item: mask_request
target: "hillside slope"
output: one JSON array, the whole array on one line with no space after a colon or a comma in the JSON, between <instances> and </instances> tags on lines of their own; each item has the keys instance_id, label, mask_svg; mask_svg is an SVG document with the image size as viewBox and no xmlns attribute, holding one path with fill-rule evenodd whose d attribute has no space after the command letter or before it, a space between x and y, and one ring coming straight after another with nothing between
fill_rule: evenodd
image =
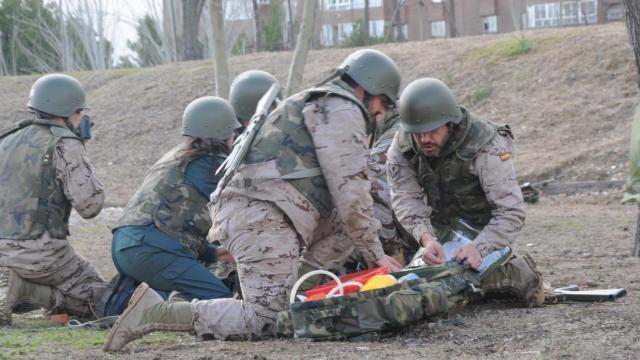
<instances>
[{"instance_id":1,"label":"hillside slope","mask_svg":"<svg viewBox=\"0 0 640 360\"><path fill-rule=\"evenodd\" d=\"M429 76L440 78L451 86L460 102L481 116L511 124L517 138L518 156L516 164L521 180L534 180L552 177L563 180L589 180L622 179L626 170L628 137L633 109L640 102L637 94L631 53L623 23L611 25L549 30L527 33L521 38L513 34L382 45L376 47L396 60L401 68L404 86L416 78ZM95 137L88 145L90 155L107 188L109 204L123 205L141 182L147 169L166 151L180 141L178 134L183 109L192 99L213 93L213 64L207 60L161 66L156 68L74 73L85 85L92 108L90 113L96 124L94 131ZM5 128L22 118L30 86L37 76L0 78L0 128ZM234 57L229 60L232 74L255 68L271 72L281 80L285 80L291 53L279 52ZM321 80L353 49L332 49L311 52L304 81L305 86ZM529 52L521 52L522 47L530 47Z\"/></svg>"}]
</instances>

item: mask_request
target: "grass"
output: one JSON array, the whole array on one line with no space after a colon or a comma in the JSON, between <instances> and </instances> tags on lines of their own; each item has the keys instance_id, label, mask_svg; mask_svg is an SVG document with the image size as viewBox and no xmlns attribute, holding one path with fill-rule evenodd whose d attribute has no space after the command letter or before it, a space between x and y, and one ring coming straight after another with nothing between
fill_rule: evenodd
<instances>
[{"instance_id":1,"label":"grass","mask_svg":"<svg viewBox=\"0 0 640 360\"><path fill-rule=\"evenodd\" d=\"M13 319L14 325L10 327L0 327L0 360L10 359L22 356L33 356L45 352L50 354L57 353L63 359L69 352L77 352L81 353L91 350L100 350L106 339L108 332L103 330L81 329L72 329L59 325L52 325L42 317L33 318L34 312L26 314L14 315ZM178 341L178 333L153 333L135 342L146 345L174 343Z\"/></svg>"},{"instance_id":2,"label":"grass","mask_svg":"<svg viewBox=\"0 0 640 360\"><path fill-rule=\"evenodd\" d=\"M491 95L493 91L493 86L491 82L487 80L484 85L475 91L473 93L473 99L475 103L479 102L491 96Z\"/></svg>"},{"instance_id":3,"label":"grass","mask_svg":"<svg viewBox=\"0 0 640 360\"><path fill-rule=\"evenodd\" d=\"M471 60L478 61L484 61L486 64L493 65L500 61L516 58L527 53L544 51L551 48L565 40L581 35L588 35L588 29L580 28L574 29L565 29L561 31L551 32L540 32L533 34L521 32L507 39L493 42L485 46L473 48L467 51L465 55Z\"/></svg>"}]
</instances>

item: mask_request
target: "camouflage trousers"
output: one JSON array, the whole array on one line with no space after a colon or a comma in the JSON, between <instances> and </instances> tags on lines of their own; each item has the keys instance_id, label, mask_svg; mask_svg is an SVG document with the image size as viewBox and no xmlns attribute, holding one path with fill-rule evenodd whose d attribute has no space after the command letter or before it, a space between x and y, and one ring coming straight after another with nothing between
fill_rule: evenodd
<instances>
[{"instance_id":1,"label":"camouflage trousers","mask_svg":"<svg viewBox=\"0 0 640 360\"><path fill-rule=\"evenodd\" d=\"M213 227L209 234L209 241L219 241L235 258L243 300L228 299L196 300L192 302L194 314L194 330L200 338L230 339L247 339L268 337L275 335L275 322L277 313L288 307L288 297L292 287L297 279L300 251L298 235L284 213L270 202L254 200L241 196L234 196L221 199L212 207Z\"/></svg>"},{"instance_id":2,"label":"camouflage trousers","mask_svg":"<svg viewBox=\"0 0 640 360\"><path fill-rule=\"evenodd\" d=\"M27 240L18 240L0 239L0 266L6 267L25 280L34 283L50 286L53 291L53 299L51 299L51 307L47 309L50 313L68 313L72 315L83 317L92 317L94 308L104 292L107 285L95 269L87 260L76 254L66 239L52 239L46 231L39 239Z\"/></svg>"},{"instance_id":3,"label":"camouflage trousers","mask_svg":"<svg viewBox=\"0 0 640 360\"><path fill-rule=\"evenodd\" d=\"M515 297L523 302L526 306L538 306L542 305L544 298L543 279L533 259L528 255L521 256L513 255L507 263L488 273L481 281L481 287L485 294L485 298Z\"/></svg>"}]
</instances>

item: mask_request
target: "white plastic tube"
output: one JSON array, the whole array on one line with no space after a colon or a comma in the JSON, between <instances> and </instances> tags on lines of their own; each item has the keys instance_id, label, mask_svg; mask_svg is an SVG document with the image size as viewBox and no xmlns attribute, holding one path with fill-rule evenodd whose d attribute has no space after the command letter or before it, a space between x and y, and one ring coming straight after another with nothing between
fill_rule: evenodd
<instances>
[{"instance_id":1,"label":"white plastic tube","mask_svg":"<svg viewBox=\"0 0 640 360\"><path fill-rule=\"evenodd\" d=\"M363 284L358 282L352 281L348 281L334 287L326 296L326 298L334 297L335 296L342 296L344 292L344 288L348 286L356 286L360 289L365 286ZM337 292L340 292L340 295L336 295Z\"/></svg>"},{"instance_id":2,"label":"white plastic tube","mask_svg":"<svg viewBox=\"0 0 640 360\"><path fill-rule=\"evenodd\" d=\"M306 280L311 277L317 275L326 275L332 278L337 284L339 288L340 294L343 295L343 288L341 287L342 283L340 279L334 274L328 271L322 270L314 270L302 276L294 285L291 292L290 299L290 303L295 303L296 296L298 289L302 284Z\"/></svg>"}]
</instances>

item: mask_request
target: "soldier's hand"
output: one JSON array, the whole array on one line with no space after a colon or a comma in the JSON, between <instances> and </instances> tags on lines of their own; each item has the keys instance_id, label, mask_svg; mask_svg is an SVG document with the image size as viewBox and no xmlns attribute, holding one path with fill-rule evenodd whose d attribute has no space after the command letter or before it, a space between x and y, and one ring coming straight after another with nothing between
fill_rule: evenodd
<instances>
[{"instance_id":1,"label":"soldier's hand","mask_svg":"<svg viewBox=\"0 0 640 360\"><path fill-rule=\"evenodd\" d=\"M429 234L426 233L421 236L420 242L424 248L423 259L424 262L429 265L444 265L446 262L443 246Z\"/></svg>"},{"instance_id":2,"label":"soldier's hand","mask_svg":"<svg viewBox=\"0 0 640 360\"><path fill-rule=\"evenodd\" d=\"M391 257L387 255L385 255L385 257L374 262L377 267L388 267L391 272L397 272L402 270L402 267L398 261Z\"/></svg>"},{"instance_id":3,"label":"soldier's hand","mask_svg":"<svg viewBox=\"0 0 640 360\"><path fill-rule=\"evenodd\" d=\"M453 255L456 261L462 264L465 264L478 271L482 262L482 255L476 247L472 245L465 245L456 251Z\"/></svg>"},{"instance_id":4,"label":"soldier's hand","mask_svg":"<svg viewBox=\"0 0 640 360\"><path fill-rule=\"evenodd\" d=\"M231 254L228 250L221 246L216 249L216 257L217 261L222 262L226 262L231 264L235 264L235 260Z\"/></svg>"}]
</instances>

